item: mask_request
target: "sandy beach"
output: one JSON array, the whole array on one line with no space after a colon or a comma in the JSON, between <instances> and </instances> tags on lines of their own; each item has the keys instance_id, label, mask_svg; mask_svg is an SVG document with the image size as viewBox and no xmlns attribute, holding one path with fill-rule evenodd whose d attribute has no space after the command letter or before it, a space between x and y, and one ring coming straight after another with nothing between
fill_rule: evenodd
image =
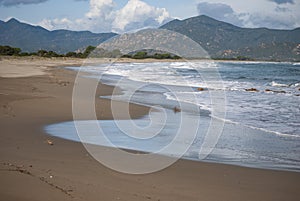
<instances>
[{"instance_id":1,"label":"sandy beach","mask_svg":"<svg viewBox=\"0 0 300 201\"><path fill-rule=\"evenodd\" d=\"M16 58L2 57L0 61L0 126L1 130L0 139L0 201L30 201L77 200L88 201L101 200L108 201L112 200L139 201L144 200L167 201L215 201L226 200L230 201L251 200L273 201L280 200L288 201L299 200L300 194L300 173L293 172L266 170L240 167L229 165L195 162L195 161L180 160L169 168L156 173L145 175L128 175L119 173L106 168L91 157L81 143L72 142L48 136L43 130L44 126L65 121L72 121L72 93L76 72L66 70L61 66L81 66L85 60L60 58L53 59L37 58ZM96 105L98 119L112 119L110 108L111 100L96 98ZM147 107L132 105L130 113L132 117L137 118L149 113ZM100 84L97 91L97 96L112 94L113 87ZM101 62L110 62L107 58ZM119 102L120 108L125 103ZM120 62L130 62L130 60L123 60ZM50 140L54 145L48 145Z\"/></svg>"}]
</instances>

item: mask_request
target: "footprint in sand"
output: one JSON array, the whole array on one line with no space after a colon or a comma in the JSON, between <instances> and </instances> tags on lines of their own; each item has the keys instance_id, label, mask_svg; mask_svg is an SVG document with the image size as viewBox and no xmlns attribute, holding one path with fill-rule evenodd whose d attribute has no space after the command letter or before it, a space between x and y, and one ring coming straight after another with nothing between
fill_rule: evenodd
<instances>
[{"instance_id":1,"label":"footprint in sand","mask_svg":"<svg viewBox=\"0 0 300 201\"><path fill-rule=\"evenodd\" d=\"M14 113L13 115L13 110L11 106L8 104L6 104L2 106L3 113L8 116L15 117Z\"/></svg>"}]
</instances>

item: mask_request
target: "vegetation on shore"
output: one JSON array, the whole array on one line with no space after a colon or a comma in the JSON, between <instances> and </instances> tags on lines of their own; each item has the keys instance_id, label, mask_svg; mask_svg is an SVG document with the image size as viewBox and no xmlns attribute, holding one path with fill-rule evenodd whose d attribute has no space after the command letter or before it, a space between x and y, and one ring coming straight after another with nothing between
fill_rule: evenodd
<instances>
[{"instance_id":1,"label":"vegetation on shore","mask_svg":"<svg viewBox=\"0 0 300 201\"><path fill-rule=\"evenodd\" d=\"M236 56L238 57L225 58L219 57L221 58L211 58L214 60L229 60L244 61L255 61L255 60L249 57L243 56Z\"/></svg>"},{"instance_id":2,"label":"vegetation on shore","mask_svg":"<svg viewBox=\"0 0 300 201\"><path fill-rule=\"evenodd\" d=\"M16 48L8 46L0 46L0 55L11 56L18 56L20 55L21 57L21 50L20 48Z\"/></svg>"},{"instance_id":3,"label":"vegetation on shore","mask_svg":"<svg viewBox=\"0 0 300 201\"><path fill-rule=\"evenodd\" d=\"M176 59L180 59L182 58L176 55L173 55L169 53L155 53L152 55L145 51L140 51L138 52L137 52L133 54L127 54L122 56L122 58L140 59L145 59L149 58L156 59L173 59L178 60Z\"/></svg>"},{"instance_id":4,"label":"vegetation on shore","mask_svg":"<svg viewBox=\"0 0 300 201\"><path fill-rule=\"evenodd\" d=\"M181 57L168 53L158 51L153 53L150 51L145 50L139 51L124 55L121 54L120 50L107 51L101 48L97 48L93 46L89 46L82 52L69 52L65 54L59 54L53 51L40 50L37 52L27 53L29 52L24 52L19 48L7 46L0 46L0 55L5 56L18 56L22 57L29 56L34 56L50 58L54 57L58 57L81 58L89 58L87 57L96 58L121 58L138 59L142 60L143 59L156 59L160 60L167 59L175 60L182 59ZM249 57L243 56L236 56L238 57L226 58L210 58L213 60L218 60L239 61L257 61L254 59ZM275 62L278 60L270 60Z\"/></svg>"},{"instance_id":5,"label":"vegetation on shore","mask_svg":"<svg viewBox=\"0 0 300 201\"><path fill-rule=\"evenodd\" d=\"M156 53L152 55L149 54L145 51L141 51L131 54L122 55L120 51L121 50L118 50L108 51L101 48L97 48L93 46L89 46L82 52L69 52L65 54L59 54L53 51L40 50L37 52L27 53L29 52L22 52L20 48L18 48L7 46L0 46L0 55L7 56L35 56L51 58L52 57L61 57L82 58L92 57L95 58L117 58L122 57L120 58L142 59L146 59L150 58L157 59L181 59L181 57L167 53Z\"/></svg>"},{"instance_id":6,"label":"vegetation on shore","mask_svg":"<svg viewBox=\"0 0 300 201\"><path fill-rule=\"evenodd\" d=\"M59 54L53 51L40 50L36 52L32 52L30 53L26 52L22 52L20 48L18 48L7 46L0 46L0 55L7 56L33 56L46 57L50 58L53 57L64 57L83 58L87 58L92 51L96 49L96 47L90 46L87 47L83 53L81 52L75 53L77 52L69 52L65 54Z\"/></svg>"}]
</instances>

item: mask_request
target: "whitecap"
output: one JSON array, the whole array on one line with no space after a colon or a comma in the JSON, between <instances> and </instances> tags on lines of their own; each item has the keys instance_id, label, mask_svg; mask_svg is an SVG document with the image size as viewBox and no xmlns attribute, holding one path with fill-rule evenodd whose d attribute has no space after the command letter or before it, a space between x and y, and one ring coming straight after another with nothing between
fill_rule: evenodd
<instances>
[{"instance_id":1,"label":"whitecap","mask_svg":"<svg viewBox=\"0 0 300 201\"><path fill-rule=\"evenodd\" d=\"M271 86L276 87L289 87L289 85L285 84L278 83L274 81L272 81L271 84Z\"/></svg>"}]
</instances>

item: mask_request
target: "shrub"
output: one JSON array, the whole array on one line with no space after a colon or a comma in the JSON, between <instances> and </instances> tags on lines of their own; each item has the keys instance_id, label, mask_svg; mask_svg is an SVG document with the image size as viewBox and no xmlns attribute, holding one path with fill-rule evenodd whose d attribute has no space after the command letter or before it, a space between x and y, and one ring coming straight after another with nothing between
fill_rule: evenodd
<instances>
[{"instance_id":1,"label":"shrub","mask_svg":"<svg viewBox=\"0 0 300 201\"><path fill-rule=\"evenodd\" d=\"M8 46L0 46L0 55L4 55L8 56L19 55L19 54L21 51L21 49L20 48L16 48Z\"/></svg>"}]
</instances>

